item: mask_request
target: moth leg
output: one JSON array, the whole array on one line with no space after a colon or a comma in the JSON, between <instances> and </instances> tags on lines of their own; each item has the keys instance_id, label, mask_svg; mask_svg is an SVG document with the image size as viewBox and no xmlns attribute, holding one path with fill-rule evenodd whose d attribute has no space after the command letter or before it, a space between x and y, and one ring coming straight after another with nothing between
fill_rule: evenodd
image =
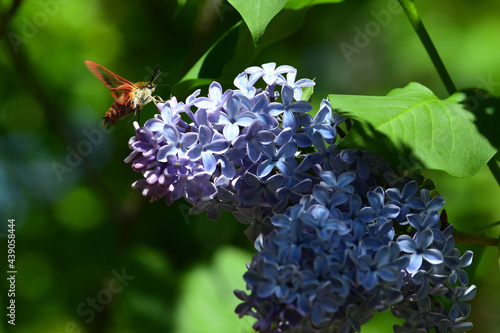
<instances>
[{"instance_id":1,"label":"moth leg","mask_svg":"<svg viewBox=\"0 0 500 333\"><path fill-rule=\"evenodd\" d=\"M163 103L165 102L160 96L156 95L154 96L152 96L153 101L156 103L160 102Z\"/></svg>"},{"instance_id":2,"label":"moth leg","mask_svg":"<svg viewBox=\"0 0 500 333\"><path fill-rule=\"evenodd\" d=\"M134 120L137 115L137 121L139 124L140 120L140 112L142 108L138 105L134 108L133 107L134 114L133 112L133 116L129 121L129 122Z\"/></svg>"},{"instance_id":3,"label":"moth leg","mask_svg":"<svg viewBox=\"0 0 500 333\"><path fill-rule=\"evenodd\" d=\"M135 118L136 114L137 116L137 121L139 124L140 126L140 114L141 108L139 107L137 107L135 111L134 115L132 119Z\"/></svg>"}]
</instances>

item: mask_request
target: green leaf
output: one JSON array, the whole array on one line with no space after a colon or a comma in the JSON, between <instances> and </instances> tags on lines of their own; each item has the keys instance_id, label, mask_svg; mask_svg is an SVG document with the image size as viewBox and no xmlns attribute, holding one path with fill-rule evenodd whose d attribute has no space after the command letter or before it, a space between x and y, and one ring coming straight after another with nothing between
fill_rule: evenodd
<instances>
[{"instance_id":1,"label":"green leaf","mask_svg":"<svg viewBox=\"0 0 500 333\"><path fill-rule=\"evenodd\" d=\"M475 115L467 110L465 105L461 103L465 98L464 93L456 93L445 100L438 99L429 89L418 83L411 83L404 88L392 90L386 97L370 96L334 95L329 96L333 106L342 115L355 120L353 128L339 145L339 149L352 148L360 148L379 153L401 169L424 168L442 170L456 177L466 177L474 175L492 158L497 151L484 136L480 133L475 124Z\"/></svg>"},{"instance_id":2,"label":"green leaf","mask_svg":"<svg viewBox=\"0 0 500 333\"><path fill-rule=\"evenodd\" d=\"M238 28L241 24L241 20L232 27L214 43L178 83L179 84L185 81L194 80L200 78L217 77L222 71L223 66L228 59L234 52L237 40L238 32ZM222 62L220 59L221 55L224 59Z\"/></svg>"},{"instance_id":3,"label":"green leaf","mask_svg":"<svg viewBox=\"0 0 500 333\"><path fill-rule=\"evenodd\" d=\"M175 85L173 90L176 95L189 95L195 89L200 87L209 85L213 80L221 74L226 63L233 57L238 40L238 33L241 22L241 20L232 27L214 43L179 82Z\"/></svg>"},{"instance_id":4,"label":"green leaf","mask_svg":"<svg viewBox=\"0 0 500 333\"><path fill-rule=\"evenodd\" d=\"M289 0L286 5L284 9L289 9L298 10L303 8L321 4L338 3L344 1L342 0Z\"/></svg>"},{"instance_id":5,"label":"green leaf","mask_svg":"<svg viewBox=\"0 0 500 333\"><path fill-rule=\"evenodd\" d=\"M251 33L254 44L257 47L269 23L276 14L280 12L287 2L287 0L273 0L275 1L261 0L250 1L246 0L228 0L231 5L239 12L249 29Z\"/></svg>"},{"instance_id":6,"label":"green leaf","mask_svg":"<svg viewBox=\"0 0 500 333\"><path fill-rule=\"evenodd\" d=\"M249 333L254 332L251 327L255 321L247 316L241 319L234 313L235 307L242 302L232 293L234 289L246 290L244 281L242 277L247 270L244 263L251 260L251 253L244 252L234 247L226 247L217 250L214 254L213 260L209 266L202 265L193 267L183 279L179 289L181 296L176 309L176 333L195 332L213 333L226 332L234 332Z\"/></svg>"},{"instance_id":7,"label":"green leaf","mask_svg":"<svg viewBox=\"0 0 500 333\"><path fill-rule=\"evenodd\" d=\"M304 100L309 101L311 98L313 94L314 90L314 86L310 86L312 87L306 87L302 88L302 96L301 100ZM312 80L315 81L315 79Z\"/></svg>"},{"instance_id":8,"label":"green leaf","mask_svg":"<svg viewBox=\"0 0 500 333\"><path fill-rule=\"evenodd\" d=\"M303 24L305 16L309 10L307 8L302 10L284 10L274 17L274 18L266 28L266 34L262 38L259 45L258 51L261 51L268 46L273 44L290 36L297 32Z\"/></svg>"}]
</instances>

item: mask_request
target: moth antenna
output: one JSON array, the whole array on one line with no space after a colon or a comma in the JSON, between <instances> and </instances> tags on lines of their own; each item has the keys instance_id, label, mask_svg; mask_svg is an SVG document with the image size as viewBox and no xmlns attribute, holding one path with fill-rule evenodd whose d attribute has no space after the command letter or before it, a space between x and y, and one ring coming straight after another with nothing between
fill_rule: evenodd
<instances>
[{"instance_id":1,"label":"moth antenna","mask_svg":"<svg viewBox=\"0 0 500 333\"><path fill-rule=\"evenodd\" d=\"M153 74L152 78L150 82L150 84L154 84L152 83L158 78L161 73L160 69L159 71L159 66L160 66L158 63Z\"/></svg>"}]
</instances>

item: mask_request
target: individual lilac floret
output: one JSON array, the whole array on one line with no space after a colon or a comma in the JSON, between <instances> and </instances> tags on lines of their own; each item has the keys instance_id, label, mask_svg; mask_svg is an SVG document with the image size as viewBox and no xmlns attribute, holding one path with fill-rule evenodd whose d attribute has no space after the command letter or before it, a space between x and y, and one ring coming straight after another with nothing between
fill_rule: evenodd
<instances>
[{"instance_id":1,"label":"individual lilac floret","mask_svg":"<svg viewBox=\"0 0 500 333\"><path fill-rule=\"evenodd\" d=\"M391 263L395 260L389 246L383 246L378 250L373 259L371 256L367 255L360 256L357 261L358 265L357 278L360 283L366 290L370 290L376 287L379 283L381 281L393 282L397 280L399 276L399 268ZM397 251L396 254L400 254ZM392 246L394 243L391 243Z\"/></svg>"},{"instance_id":2,"label":"individual lilac floret","mask_svg":"<svg viewBox=\"0 0 500 333\"><path fill-rule=\"evenodd\" d=\"M311 110L312 108L309 102L300 100L293 103L293 90L291 86L285 85L282 89L282 95L283 103L279 103L275 102L271 103L268 107L268 113L272 116L278 116L283 114L283 127L286 128L286 127L295 128L297 121L297 114L307 112Z\"/></svg>"},{"instance_id":3,"label":"individual lilac floret","mask_svg":"<svg viewBox=\"0 0 500 333\"><path fill-rule=\"evenodd\" d=\"M163 128L163 136L167 143L158 150L157 157L158 162L166 162L168 157L174 155L174 156L178 154L181 156L186 155L188 149L195 145L195 144L198 139L198 135L195 133L186 133L181 136L179 132L176 127L170 124L165 124Z\"/></svg>"},{"instance_id":4,"label":"individual lilac floret","mask_svg":"<svg viewBox=\"0 0 500 333\"><path fill-rule=\"evenodd\" d=\"M315 82L309 79L301 79L297 81L295 81L297 72L295 69L295 71L289 72L287 75L287 85L293 88L293 95L295 100L297 101L301 100L302 96L302 88L307 87L311 87L315 85Z\"/></svg>"},{"instance_id":5,"label":"individual lilac floret","mask_svg":"<svg viewBox=\"0 0 500 333\"><path fill-rule=\"evenodd\" d=\"M214 119L217 119L217 115L219 110L223 107L227 100L232 96L233 92L232 90L228 90L223 93L222 87L219 83L214 81L210 86L209 89L208 97L200 97L196 99L193 103L196 107L206 109L210 115L214 115Z\"/></svg>"},{"instance_id":6,"label":"individual lilac floret","mask_svg":"<svg viewBox=\"0 0 500 333\"><path fill-rule=\"evenodd\" d=\"M199 129L198 137L199 143L187 152L188 157L195 161L201 159L204 169L210 173L214 173L216 166L216 160L214 154L222 154L228 150L229 144L225 139L219 137L214 133L207 127L202 124Z\"/></svg>"},{"instance_id":7,"label":"individual lilac floret","mask_svg":"<svg viewBox=\"0 0 500 333\"><path fill-rule=\"evenodd\" d=\"M252 122L245 133L243 133L237 138L233 142L234 148L239 149L245 149L248 156L252 162L256 162L260 161L262 148L272 143L276 136L270 131L262 129L263 123L257 120Z\"/></svg>"},{"instance_id":8,"label":"individual lilac floret","mask_svg":"<svg viewBox=\"0 0 500 333\"><path fill-rule=\"evenodd\" d=\"M429 229L416 233L413 238L407 235L400 236L397 240L399 246L403 252L410 253L410 263L407 269L409 273L413 273L420 269L423 261L425 260L431 264L436 265L443 263L443 258L442 253L435 249L429 248L434 239L433 232Z\"/></svg>"},{"instance_id":9,"label":"individual lilac floret","mask_svg":"<svg viewBox=\"0 0 500 333\"><path fill-rule=\"evenodd\" d=\"M241 95L249 99L251 99L255 96L256 92L256 88L254 86L255 82L257 81L259 77L255 76L254 76L251 81L246 73L241 73L235 78L234 83L235 87L239 88L239 90L235 90L234 93L236 95Z\"/></svg>"},{"instance_id":10,"label":"individual lilac floret","mask_svg":"<svg viewBox=\"0 0 500 333\"><path fill-rule=\"evenodd\" d=\"M281 74L286 73L291 73L296 71L292 66L284 65L280 66L276 68L276 63L272 62L271 63L263 64L261 68L256 66L247 68L244 72L251 75L249 81L254 83L258 78L262 77L265 83L269 86L271 86L277 83L282 85L287 82Z\"/></svg>"},{"instance_id":11,"label":"individual lilac floret","mask_svg":"<svg viewBox=\"0 0 500 333\"><path fill-rule=\"evenodd\" d=\"M266 158L257 168L257 173L259 177L265 177L276 167L284 174L291 177L293 174L293 167L287 160L291 159L294 155L297 150L297 146L296 143L289 142L283 145L278 151L274 145L268 145L261 148Z\"/></svg>"},{"instance_id":12,"label":"individual lilac floret","mask_svg":"<svg viewBox=\"0 0 500 333\"><path fill-rule=\"evenodd\" d=\"M240 127L247 127L256 119L256 115L249 111L242 111L242 107L240 97L234 96L228 100L226 110L227 111L220 114L219 123L224 124L223 133L227 140L231 141L238 137L240 133Z\"/></svg>"},{"instance_id":13,"label":"individual lilac floret","mask_svg":"<svg viewBox=\"0 0 500 333\"><path fill-rule=\"evenodd\" d=\"M315 132L319 132L326 142L331 143L335 143L336 135L335 126L332 127L330 117L331 117L332 109L330 102L327 100L323 100L321 104L320 109L314 118L314 119L309 115L305 115L300 118L302 125L305 129L306 134L313 138Z\"/></svg>"},{"instance_id":14,"label":"individual lilac floret","mask_svg":"<svg viewBox=\"0 0 500 333\"><path fill-rule=\"evenodd\" d=\"M132 163L132 168L136 171L145 171L157 165L156 154L160 147L157 139L153 132L147 128L140 128L136 121L134 124L136 135L129 140L129 146L133 151L125 160L126 163Z\"/></svg>"}]
</instances>

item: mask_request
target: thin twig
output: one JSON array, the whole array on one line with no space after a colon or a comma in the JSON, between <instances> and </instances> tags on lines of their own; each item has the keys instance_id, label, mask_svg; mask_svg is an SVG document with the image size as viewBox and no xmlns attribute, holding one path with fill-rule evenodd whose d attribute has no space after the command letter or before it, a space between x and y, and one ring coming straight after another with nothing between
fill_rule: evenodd
<instances>
[{"instance_id":1,"label":"thin twig","mask_svg":"<svg viewBox=\"0 0 500 333\"><path fill-rule=\"evenodd\" d=\"M4 13L0 16L0 39L2 39L6 34L6 32L11 20L12 20L20 6L22 2L22 0L13 0L11 8Z\"/></svg>"},{"instance_id":2,"label":"thin twig","mask_svg":"<svg viewBox=\"0 0 500 333\"><path fill-rule=\"evenodd\" d=\"M399 1L416 32L425 48L433 63L441 79L447 90L450 95L456 92L457 90L448 72L445 67L443 62L438 53L432 41L419 16L415 6L412 0L399 0Z\"/></svg>"},{"instance_id":3,"label":"thin twig","mask_svg":"<svg viewBox=\"0 0 500 333\"><path fill-rule=\"evenodd\" d=\"M463 242L473 244L481 245L498 247L499 245L499 240L500 239L491 237L476 235L459 231L455 229L453 233L454 237L457 242Z\"/></svg>"}]
</instances>

